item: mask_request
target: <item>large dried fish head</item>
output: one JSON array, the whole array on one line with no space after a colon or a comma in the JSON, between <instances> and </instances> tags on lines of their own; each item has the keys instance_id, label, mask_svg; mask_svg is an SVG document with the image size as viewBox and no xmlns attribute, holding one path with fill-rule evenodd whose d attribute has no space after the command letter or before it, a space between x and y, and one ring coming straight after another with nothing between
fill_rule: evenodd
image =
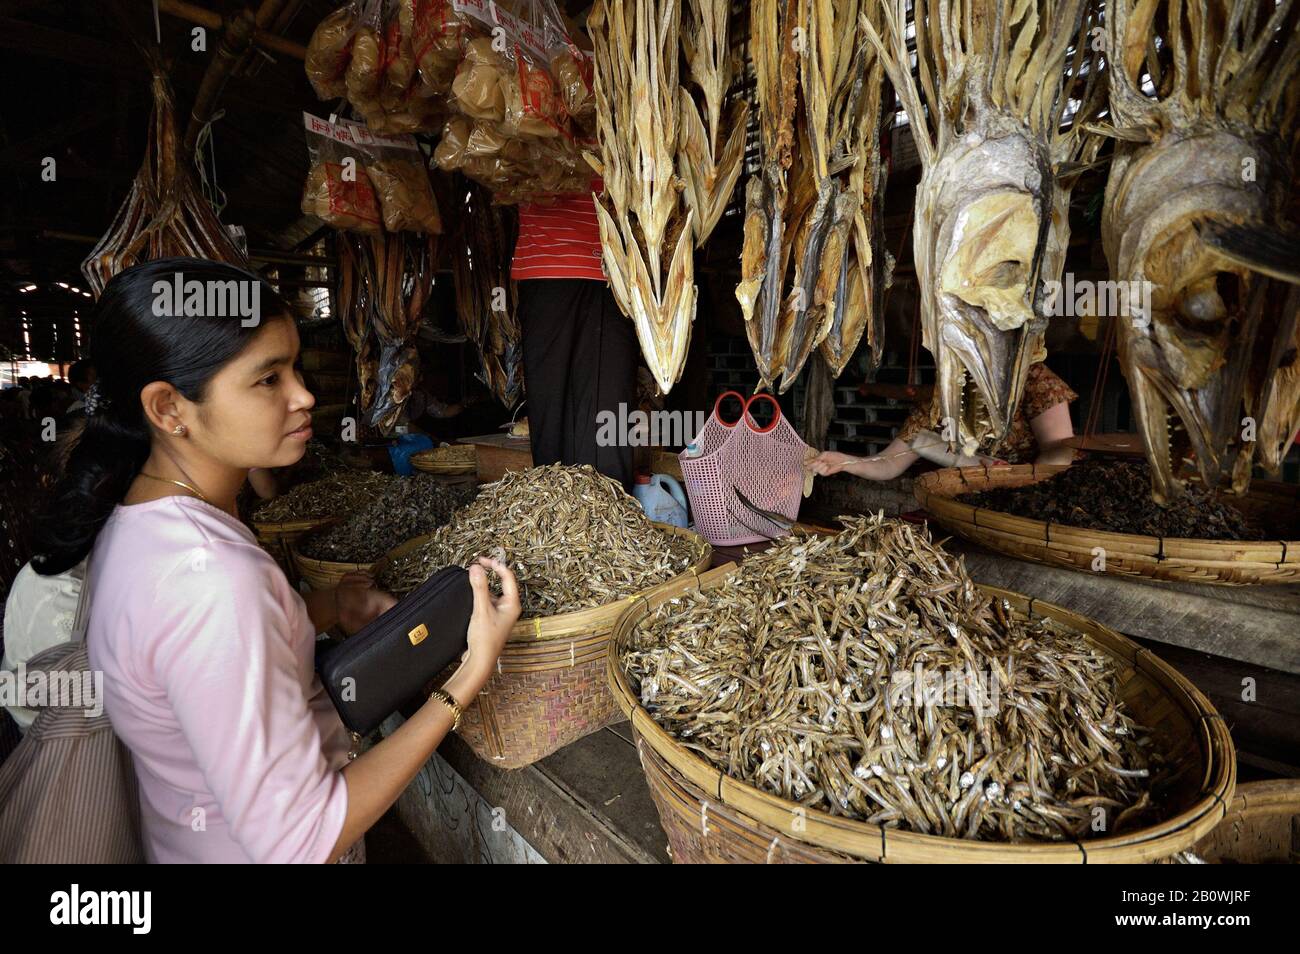
<instances>
[{"instance_id":1,"label":"large dried fish head","mask_svg":"<svg viewBox=\"0 0 1300 954\"><path fill-rule=\"evenodd\" d=\"M1263 343L1268 367L1258 368L1256 340L1265 325L1263 311L1269 276L1288 278L1284 265L1269 259L1268 251L1286 243L1275 226L1283 183L1291 181L1284 158L1267 140L1223 128L1171 130L1150 143L1120 144L1105 193L1103 235L1112 276L1128 294L1130 307L1115 315L1119 356L1152 467L1154 497L1163 502L1182 494L1183 482L1175 475L1186 446L1193 452L1200 479L1211 488L1231 471L1235 488L1244 491L1256 440L1243 440L1244 409L1268 405L1273 410L1270 431L1280 430L1282 417L1294 418L1294 406L1261 400L1286 352ZM1257 171L1254 181L1243 181L1242 170L1247 164ZM1232 461L1242 453L1248 458L1235 468Z\"/></svg>"},{"instance_id":2,"label":"large dried fish head","mask_svg":"<svg viewBox=\"0 0 1300 954\"><path fill-rule=\"evenodd\" d=\"M1063 249L1062 224L1053 214L1056 187L1045 145L1005 115L987 114L981 126L961 137L927 169L920 185L915 212L915 253L922 300L923 342L936 358L936 385L942 417L956 426L949 433L960 446L1004 437L1021 397L1030 364L1040 359L1046 321L1036 294L1048 245Z\"/></svg>"}]
</instances>

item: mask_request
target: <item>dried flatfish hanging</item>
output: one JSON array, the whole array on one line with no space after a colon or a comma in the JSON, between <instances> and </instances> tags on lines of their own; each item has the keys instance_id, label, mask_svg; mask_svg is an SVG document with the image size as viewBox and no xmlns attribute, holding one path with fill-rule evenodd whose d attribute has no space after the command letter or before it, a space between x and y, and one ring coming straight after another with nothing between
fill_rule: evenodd
<instances>
[{"instance_id":1,"label":"dried flatfish hanging","mask_svg":"<svg viewBox=\"0 0 1300 954\"><path fill-rule=\"evenodd\" d=\"M604 605L660 584L685 571L702 556L704 543L697 537L668 533L656 527L619 484L588 466L551 465L512 472L482 488L476 500L457 511L428 544L391 562L379 575L380 587L401 596L447 565L469 566L478 556L495 556L508 562L519 580L524 617L541 617Z\"/></svg>"},{"instance_id":2,"label":"dried flatfish hanging","mask_svg":"<svg viewBox=\"0 0 1300 954\"><path fill-rule=\"evenodd\" d=\"M792 537L745 561L722 586L669 600L640 622L621 651L632 686L659 725L722 772L810 809L925 834L997 841L1082 839L1090 836L1100 809L1112 835L1153 811L1151 792L1165 765L1146 731L1128 715L1119 697L1117 665L1080 635L1040 619L1028 624L972 585L962 562L931 543L927 531L878 516L843 518L846 530L832 537Z\"/></svg>"},{"instance_id":3,"label":"dried flatfish hanging","mask_svg":"<svg viewBox=\"0 0 1300 954\"><path fill-rule=\"evenodd\" d=\"M299 485L260 506L253 514L254 521L261 523L276 523L300 520L313 520L350 513L364 506L381 494L398 478L377 472L363 471L340 471L319 480Z\"/></svg>"},{"instance_id":4,"label":"dried flatfish hanging","mask_svg":"<svg viewBox=\"0 0 1300 954\"><path fill-rule=\"evenodd\" d=\"M731 0L689 0L687 21L681 32L682 46L691 81L702 101L702 109L691 89L682 85L678 154L678 169L685 184L687 200L695 211L695 247L703 246L727 207L742 169L750 104L738 96L724 120L723 107L732 79L728 24Z\"/></svg>"},{"instance_id":5,"label":"dried flatfish hanging","mask_svg":"<svg viewBox=\"0 0 1300 954\"><path fill-rule=\"evenodd\" d=\"M1164 507L1152 501L1150 467L1144 462L1093 458L1076 463L1050 478L1020 487L1003 487L960 496L963 503L1041 521L1103 531L1165 537L1232 540L1264 540L1264 530L1250 524L1243 514L1217 495L1197 486L1189 487L1183 496ZM1290 538L1276 522L1267 535L1272 538Z\"/></svg>"},{"instance_id":6,"label":"dried flatfish hanging","mask_svg":"<svg viewBox=\"0 0 1300 954\"><path fill-rule=\"evenodd\" d=\"M478 488L464 484L448 484L431 475L418 474L393 481L387 485L383 492L346 519L308 536L299 542L299 551L307 557L320 560L355 563L374 563L396 544L431 532L447 523L454 510L471 502Z\"/></svg>"},{"instance_id":7,"label":"dried flatfish hanging","mask_svg":"<svg viewBox=\"0 0 1300 954\"><path fill-rule=\"evenodd\" d=\"M905 109L923 169L914 208L913 236L924 343L936 362L937 428L944 418L955 424L953 445L966 452L1004 438L1021 399L1030 365L1044 357L1046 321L1039 282L1060 279L1069 238L1068 205L1077 160L1093 156L1100 137L1085 134L1083 120L1099 111L1103 98L1090 31L1097 11L1087 0L886 0L881 5L885 30L862 20ZM913 12L918 80L912 76L908 8ZM1077 108L1067 129L1061 130L1072 98Z\"/></svg>"},{"instance_id":8,"label":"dried flatfish hanging","mask_svg":"<svg viewBox=\"0 0 1300 954\"><path fill-rule=\"evenodd\" d=\"M96 299L113 275L136 264L168 257L192 257L221 261L244 268L250 267L209 204L182 156L177 134L173 96L168 80L160 68L155 68L152 85L154 103L144 161L109 229L80 266Z\"/></svg>"},{"instance_id":9,"label":"dried flatfish hanging","mask_svg":"<svg viewBox=\"0 0 1300 954\"><path fill-rule=\"evenodd\" d=\"M455 203L460 227L455 239L459 247L452 256L457 312L462 329L478 350L482 367L481 379L507 408L514 408L524 392L521 334L516 310L518 298L515 283L510 280L510 266L518 220L510 207L495 204L486 187L466 180L457 180L456 193L466 199Z\"/></svg>"},{"instance_id":10,"label":"dried flatfish hanging","mask_svg":"<svg viewBox=\"0 0 1300 954\"><path fill-rule=\"evenodd\" d=\"M1300 156L1300 4L1234 0L1177 2L1116 0L1107 4L1111 133L1118 138L1103 205L1102 234L1113 280L1141 294L1139 313L1117 318L1118 353L1152 470L1154 496L1161 502L1179 497L1186 485L1176 475L1190 450L1202 483L1213 488L1227 475L1235 492L1246 492L1255 460L1275 474L1300 424L1300 377L1296 349L1300 246L1291 191Z\"/></svg>"},{"instance_id":11,"label":"dried flatfish hanging","mask_svg":"<svg viewBox=\"0 0 1300 954\"><path fill-rule=\"evenodd\" d=\"M863 0L761 0L752 11L750 45L755 64L760 121L761 170L747 182L740 284L736 288L763 386L778 385L782 393L793 384L814 348L821 347L834 376L842 371L865 332L877 358L881 344L880 296L888 279L889 257L872 249L880 240L883 181L879 153L879 130L883 75L880 56L865 42L859 19L879 18L878 5Z\"/></svg>"},{"instance_id":12,"label":"dried flatfish hanging","mask_svg":"<svg viewBox=\"0 0 1300 954\"><path fill-rule=\"evenodd\" d=\"M674 167L682 100L678 80L680 0L597 0L587 20L595 51L595 85L597 128L602 157L596 164L604 180L605 198L595 200L605 266L612 292L622 312L634 322L643 354L662 393L670 390L684 368L696 306L693 263L695 211L683 199L683 184Z\"/></svg>"}]
</instances>

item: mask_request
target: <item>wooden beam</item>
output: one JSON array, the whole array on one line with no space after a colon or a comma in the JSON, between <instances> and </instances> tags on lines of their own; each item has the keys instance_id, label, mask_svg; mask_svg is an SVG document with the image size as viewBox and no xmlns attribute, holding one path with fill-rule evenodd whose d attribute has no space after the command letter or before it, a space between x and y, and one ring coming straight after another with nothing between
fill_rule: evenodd
<instances>
[{"instance_id":1,"label":"wooden beam","mask_svg":"<svg viewBox=\"0 0 1300 954\"><path fill-rule=\"evenodd\" d=\"M203 27L214 30L223 30L224 18L220 14L184 0L158 0L160 11ZM293 58L305 61L306 50L304 46L285 39L265 30L255 29L252 35L252 42L268 50Z\"/></svg>"}]
</instances>

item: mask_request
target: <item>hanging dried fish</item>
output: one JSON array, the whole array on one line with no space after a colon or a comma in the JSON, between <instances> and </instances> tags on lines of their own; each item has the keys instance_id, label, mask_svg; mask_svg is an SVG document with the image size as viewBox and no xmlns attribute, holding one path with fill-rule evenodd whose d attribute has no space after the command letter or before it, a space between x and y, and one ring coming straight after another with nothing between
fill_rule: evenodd
<instances>
[{"instance_id":1,"label":"hanging dried fish","mask_svg":"<svg viewBox=\"0 0 1300 954\"><path fill-rule=\"evenodd\" d=\"M835 376L843 370L866 329L877 361L881 344L879 304L889 271L887 255L873 255L873 241L879 241L882 186L878 134L883 76L880 59L866 43L859 24L859 11L875 16L877 6L857 0L798 0L782 4L768 0L754 9L751 32L762 133L762 171L747 183L741 284L736 288L763 385L785 391L794 383L813 349L820 346Z\"/></svg>"},{"instance_id":2,"label":"hanging dried fish","mask_svg":"<svg viewBox=\"0 0 1300 954\"><path fill-rule=\"evenodd\" d=\"M913 221L914 257L920 286L923 342L935 359L939 416L955 423L953 443L966 451L1004 439L1022 396L1029 367L1045 356L1041 281L1060 279L1068 237L1068 206L1073 160L1094 154L1099 137L1083 135L1083 121L1101 107L1090 31L1097 11L1088 0L887 0L880 5L884 30L864 16L863 23L901 100L922 164ZM907 8L912 7L918 79L913 78ZM1061 128L1071 96L1083 101L1065 132Z\"/></svg>"},{"instance_id":3,"label":"hanging dried fish","mask_svg":"<svg viewBox=\"0 0 1300 954\"><path fill-rule=\"evenodd\" d=\"M732 80L728 25L730 10L730 0L690 0L688 20L682 30L682 44L691 79L703 104L702 112L695 95L684 85L681 90L681 114L678 168L686 187L686 199L695 212L695 246L702 247L725 210L735 189L743 164L749 105L743 98L737 98L724 122L722 111Z\"/></svg>"},{"instance_id":4,"label":"hanging dried fish","mask_svg":"<svg viewBox=\"0 0 1300 954\"><path fill-rule=\"evenodd\" d=\"M477 347L482 366L481 379L507 408L514 408L524 392L521 334L518 320L516 284L510 280L510 266L518 220L511 208L494 203L488 189L466 179L457 179L456 195L466 196L467 201L453 203L459 212L458 252L452 256L458 318L466 335Z\"/></svg>"},{"instance_id":5,"label":"hanging dried fish","mask_svg":"<svg viewBox=\"0 0 1300 954\"><path fill-rule=\"evenodd\" d=\"M746 560L721 587L669 600L640 622L622 648L622 661L641 702L660 726L725 774L813 810L927 834L995 841L1084 839L1093 835L1100 807L1112 835L1153 814L1152 790L1164 777L1164 760L1146 729L1134 723L1119 695L1119 666L1080 635L1043 620L1026 622L973 586L962 563L933 544L925 530L878 516L843 518L846 529L834 537L792 537Z\"/></svg>"},{"instance_id":6,"label":"hanging dried fish","mask_svg":"<svg viewBox=\"0 0 1300 954\"><path fill-rule=\"evenodd\" d=\"M80 266L96 299L113 275L136 264L168 257L194 257L221 261L247 269L250 264L234 244L195 180L192 172L182 160L176 127L173 95L167 77L158 67L154 69L152 87L154 103L144 160L128 194L107 231Z\"/></svg>"},{"instance_id":7,"label":"hanging dried fish","mask_svg":"<svg viewBox=\"0 0 1300 954\"><path fill-rule=\"evenodd\" d=\"M698 537L667 533L654 526L634 499L616 482L587 465L565 466L557 464L509 472L497 482L484 486L474 502L458 510L429 543L388 565L377 580L382 589L402 596L444 566L471 564L478 556L489 555L508 562L519 581L524 618L551 615L600 606L650 588L684 572L703 556L705 543Z\"/></svg>"},{"instance_id":8,"label":"hanging dried fish","mask_svg":"<svg viewBox=\"0 0 1300 954\"><path fill-rule=\"evenodd\" d=\"M679 110L682 104L678 80L680 1L676 0L597 0L587 21L595 50L595 90L601 159L597 164L604 180L605 198L595 197L605 266L612 292L622 311L634 322L644 357L661 391L666 393L679 378L685 363L696 306L693 264L695 210L682 201L683 183L675 171L674 152L679 141Z\"/></svg>"},{"instance_id":9,"label":"hanging dried fish","mask_svg":"<svg viewBox=\"0 0 1300 954\"><path fill-rule=\"evenodd\" d=\"M1142 293L1141 311L1149 294L1149 312L1116 318L1119 356L1152 468L1154 497L1162 502L1182 495L1185 483L1175 475L1190 450L1202 483L1213 488L1227 474L1236 493L1247 490L1255 458L1274 473L1300 422L1295 351L1297 297L1292 283L1300 282L1300 226L1290 192L1300 160L1300 4L1235 1L1116 0L1107 4L1111 129L1118 139L1103 206L1102 232L1112 278ZM1255 421L1254 433L1243 427L1243 415Z\"/></svg>"}]
</instances>

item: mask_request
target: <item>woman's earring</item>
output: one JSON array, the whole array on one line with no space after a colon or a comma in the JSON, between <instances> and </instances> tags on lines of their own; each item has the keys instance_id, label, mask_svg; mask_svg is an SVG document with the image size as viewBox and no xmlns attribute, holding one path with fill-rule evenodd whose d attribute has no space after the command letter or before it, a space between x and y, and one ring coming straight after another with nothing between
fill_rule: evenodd
<instances>
[{"instance_id":1,"label":"woman's earring","mask_svg":"<svg viewBox=\"0 0 1300 954\"><path fill-rule=\"evenodd\" d=\"M187 427L183 424L178 424L172 429L172 434L178 436L182 436L186 433Z\"/></svg>"}]
</instances>

